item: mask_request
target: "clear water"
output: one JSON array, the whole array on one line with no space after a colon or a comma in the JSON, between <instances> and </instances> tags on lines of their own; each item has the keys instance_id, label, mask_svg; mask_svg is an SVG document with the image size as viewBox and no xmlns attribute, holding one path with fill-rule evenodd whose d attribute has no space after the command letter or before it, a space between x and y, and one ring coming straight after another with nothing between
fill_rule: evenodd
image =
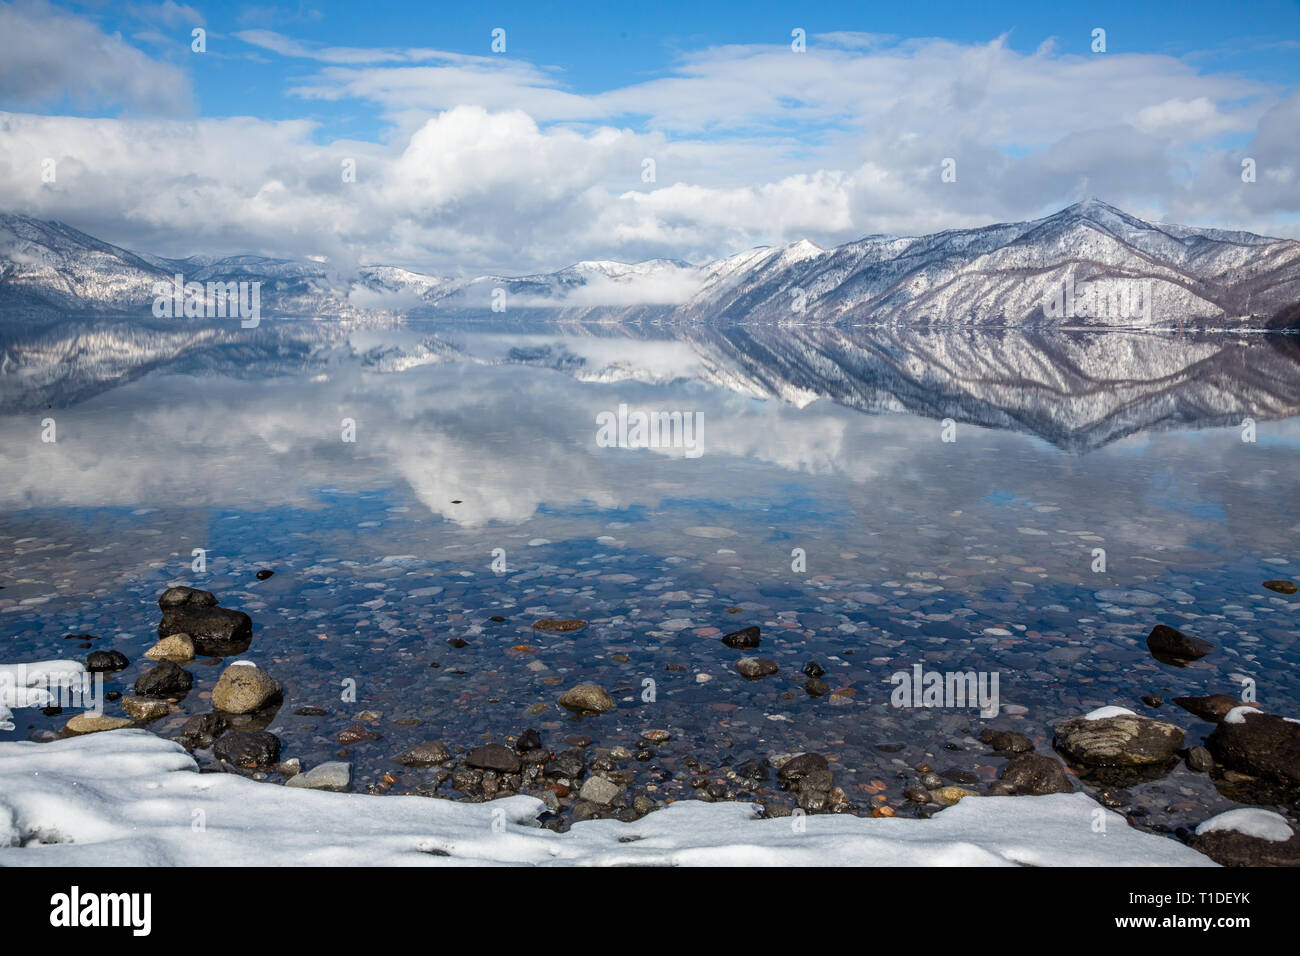
<instances>
[{"instance_id":1,"label":"clear water","mask_svg":"<svg viewBox=\"0 0 1300 956\"><path fill-rule=\"evenodd\" d=\"M108 685L127 692L157 634L159 593L173 583L205 588L254 618L254 643L246 654L285 684L285 702L267 725L306 766L341 754L355 763L355 787L407 793L434 775L394 765L392 755L431 737L464 748L537 728L555 749L574 734L591 738L593 755L659 727L674 734L649 761L629 764L655 799L692 797L686 758L697 757L712 780L748 759L813 749L834 759L837 782L863 811L882 799L909 813L901 791L922 764L991 782L1002 762L974 740L985 726L1022 730L1050 754L1052 720L1114 703L1180 723L1193 745L1213 728L1170 704L1152 711L1138 697L1238 693L1248 677L1267 710L1297 712L1298 599L1262 589L1262 580L1300 577L1300 350L1290 338L752 329L717 330L447 323L378 330L290 322L253 332L221 327L205 338L167 328L69 318L66 324L3 341L0 489L0 656L8 662L85 654L63 635L88 632L134 662ZM1001 711L987 720L973 708L895 709L890 675L918 664L929 670L998 673ZM702 454L599 446L596 415L619 407L703 414ZM1184 769L1132 789L1142 825L1178 827L1235 804L1210 778ZM1151 659L1144 638L1161 621L1216 643L1215 653L1181 670ZM719 635L755 623L778 674L744 681ZM556 706L558 693L579 681L603 684L619 705L601 718L576 718ZM206 712L220 662L200 659L181 711L149 726L171 736L188 715ZM48 737L68 719L28 709L4 738ZM811 659L824 666L831 694L809 697L801 669ZM589 621L575 633L538 632L532 622L548 616ZM382 738L342 748L336 733L360 721ZM194 548L207 549L205 572L191 570ZM43 419L54 419L57 442L42 442ZM344 418L355 421L355 442L342 441Z\"/></svg>"}]
</instances>

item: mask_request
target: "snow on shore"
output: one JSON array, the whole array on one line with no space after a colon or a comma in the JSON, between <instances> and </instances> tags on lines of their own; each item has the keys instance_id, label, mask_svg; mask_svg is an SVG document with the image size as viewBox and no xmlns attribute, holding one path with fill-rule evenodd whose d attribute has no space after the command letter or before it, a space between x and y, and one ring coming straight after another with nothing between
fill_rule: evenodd
<instances>
[{"instance_id":1,"label":"snow on shore","mask_svg":"<svg viewBox=\"0 0 1300 956\"><path fill-rule=\"evenodd\" d=\"M326 793L255 782L234 774L198 774L195 762L179 745L143 730L128 728L45 743L0 743L0 865L329 865L562 864L733 865L1213 865L1208 858L1175 841L1135 830L1081 793L1034 797L972 797L928 820L858 818L844 814L803 817L804 833L789 819L756 820L753 804L681 802L628 824L608 820L580 822L564 835L541 829L533 822L544 804L524 795L475 805L422 797ZM1105 819L1105 832L1096 832L1096 819Z\"/></svg>"}]
</instances>

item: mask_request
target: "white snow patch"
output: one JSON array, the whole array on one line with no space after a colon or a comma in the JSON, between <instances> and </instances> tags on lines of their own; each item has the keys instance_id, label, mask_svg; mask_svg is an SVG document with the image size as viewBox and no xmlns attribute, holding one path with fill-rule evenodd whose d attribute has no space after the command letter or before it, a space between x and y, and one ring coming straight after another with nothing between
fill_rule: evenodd
<instances>
[{"instance_id":1,"label":"white snow patch","mask_svg":"<svg viewBox=\"0 0 1300 956\"><path fill-rule=\"evenodd\" d=\"M1223 723L1234 724L1244 723L1247 714L1255 713L1253 714L1263 713L1257 708L1246 706L1238 706L1230 710L1223 719Z\"/></svg>"},{"instance_id":2,"label":"white snow patch","mask_svg":"<svg viewBox=\"0 0 1300 956\"><path fill-rule=\"evenodd\" d=\"M1081 793L1031 797L971 797L927 820L820 815L801 818L802 833L787 819L759 820L753 804L682 801L628 824L610 820L579 822L563 835L537 827L535 819L545 804L525 795L474 805L414 796L377 797L296 789L252 781L235 774L199 774L192 758L179 745L143 730L129 728L46 743L0 743L0 866L279 865L332 866L494 864L573 865L1052 865L1214 865L1208 858L1174 840L1137 830ZM1111 819L1100 834L1093 825L1098 812Z\"/></svg>"},{"instance_id":3,"label":"white snow patch","mask_svg":"<svg viewBox=\"0 0 1300 956\"><path fill-rule=\"evenodd\" d=\"M1294 834L1287 820L1276 812L1257 808L1243 808L1223 812L1201 823L1196 829L1196 834L1201 835L1209 832L1226 830L1239 832L1245 835L1273 842L1286 842Z\"/></svg>"},{"instance_id":4,"label":"white snow patch","mask_svg":"<svg viewBox=\"0 0 1300 956\"><path fill-rule=\"evenodd\" d=\"M1115 706L1103 706L1084 715L1083 719L1091 721L1126 715L1131 716L1137 716L1132 710L1123 707Z\"/></svg>"}]
</instances>

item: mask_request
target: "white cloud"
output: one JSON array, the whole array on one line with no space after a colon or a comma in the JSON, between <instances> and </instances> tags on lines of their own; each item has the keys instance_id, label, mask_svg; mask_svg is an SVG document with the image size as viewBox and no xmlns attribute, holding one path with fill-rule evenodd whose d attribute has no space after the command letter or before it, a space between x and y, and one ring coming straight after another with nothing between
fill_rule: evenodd
<instances>
[{"instance_id":1,"label":"white cloud","mask_svg":"<svg viewBox=\"0 0 1300 956\"><path fill-rule=\"evenodd\" d=\"M115 35L108 35L88 20L68 15L40 1L0 5L0 100L15 106L36 107L58 103L66 98L80 108L105 105L164 114L185 114L193 108L189 78L180 68L153 60Z\"/></svg>"},{"instance_id":2,"label":"white cloud","mask_svg":"<svg viewBox=\"0 0 1300 956\"><path fill-rule=\"evenodd\" d=\"M68 221L120 244L164 255L249 251L294 256L323 255L342 269L363 260L451 274L514 274L551 270L582 259L713 258L760 244L807 239L826 247L870 233L914 234L1033 216L1092 194L1151 218L1297 235L1300 171L1293 134L1300 125L1300 96L1225 74L1201 74L1174 57L1148 55L1058 56L1049 43L1027 56L1003 45L840 34L811 38L808 54L793 54L786 45L720 47L689 54L669 76L591 95L568 91L557 73L519 60L414 49L315 48L266 29L239 34L262 49L327 64L289 90L307 101L363 100L378 107L394 126L381 144L331 139L318 122L251 119L121 120L0 114L0 207ZM1258 181L1248 186L1239 180L1242 155L1257 158ZM957 160L957 182L939 181L944 157ZM58 161L57 183L40 181L45 157ZM341 182L340 163L356 160L357 182ZM656 182L641 181L645 159L655 160ZM1225 136L1248 144L1240 151L1223 147Z\"/></svg>"}]
</instances>

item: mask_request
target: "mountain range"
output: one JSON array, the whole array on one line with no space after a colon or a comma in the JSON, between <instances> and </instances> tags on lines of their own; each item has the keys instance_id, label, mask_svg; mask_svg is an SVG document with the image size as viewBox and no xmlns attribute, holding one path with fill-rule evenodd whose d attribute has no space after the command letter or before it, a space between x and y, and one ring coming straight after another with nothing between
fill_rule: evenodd
<instances>
[{"instance_id":1,"label":"mountain range","mask_svg":"<svg viewBox=\"0 0 1300 956\"><path fill-rule=\"evenodd\" d=\"M1196 328L1279 328L1300 325L1300 242L1242 232L1145 222L1099 200L1087 200L1045 218L913 237L870 236L826 250L806 241L751 250L700 265L662 258L634 264L587 260L552 273L522 276L446 277L375 264L340 275L326 263L254 256L165 258L125 250L65 225L13 214L0 214L0 321L64 313L133 314L152 309L156 286L180 274L189 283L260 281L264 317L474 316L506 311L555 319L644 320L726 325L752 322L794 325L874 324L888 326Z\"/></svg>"}]
</instances>

